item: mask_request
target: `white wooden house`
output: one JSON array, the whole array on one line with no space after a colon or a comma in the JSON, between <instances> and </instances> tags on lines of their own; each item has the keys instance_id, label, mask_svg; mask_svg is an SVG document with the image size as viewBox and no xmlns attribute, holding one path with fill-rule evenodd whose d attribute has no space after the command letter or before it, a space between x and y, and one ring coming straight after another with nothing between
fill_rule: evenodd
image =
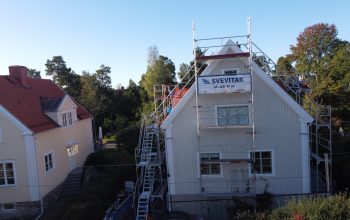
<instances>
[{"instance_id":1,"label":"white wooden house","mask_svg":"<svg viewBox=\"0 0 350 220\"><path fill-rule=\"evenodd\" d=\"M165 150L168 175L168 197L171 210L179 210L194 214L201 213L205 216L210 216L211 205L207 200L225 198L234 195L249 196L258 194L269 193L282 195L306 193L310 193L310 158L308 126L314 119L269 76L254 62L250 64L249 59L236 44L229 40L216 55L224 56L231 53L231 57L212 60L206 68L198 78L197 86L194 83L177 105L161 124L161 128L165 130L166 146Z\"/></svg>"}]
</instances>

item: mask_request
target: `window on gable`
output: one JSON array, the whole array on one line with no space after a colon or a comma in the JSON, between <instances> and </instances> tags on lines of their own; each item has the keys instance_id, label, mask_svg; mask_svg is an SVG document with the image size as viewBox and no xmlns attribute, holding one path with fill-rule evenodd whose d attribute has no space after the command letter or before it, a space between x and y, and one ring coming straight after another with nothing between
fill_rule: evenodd
<instances>
[{"instance_id":1,"label":"window on gable","mask_svg":"<svg viewBox=\"0 0 350 220\"><path fill-rule=\"evenodd\" d=\"M73 124L73 116L72 112L64 112L66 113L62 113L62 125L63 127L67 127Z\"/></svg>"},{"instance_id":2,"label":"window on gable","mask_svg":"<svg viewBox=\"0 0 350 220\"><path fill-rule=\"evenodd\" d=\"M200 169L201 175L220 175L221 173L221 167L220 163L216 162L211 162L211 161L220 159L220 154L218 153L200 153Z\"/></svg>"},{"instance_id":3,"label":"window on gable","mask_svg":"<svg viewBox=\"0 0 350 220\"><path fill-rule=\"evenodd\" d=\"M253 151L255 152L251 152L250 155L251 159L254 161L251 166L251 173L254 174L272 174L272 152L270 151Z\"/></svg>"},{"instance_id":4,"label":"window on gable","mask_svg":"<svg viewBox=\"0 0 350 220\"><path fill-rule=\"evenodd\" d=\"M224 70L224 74L231 75L239 74L238 73L238 69L227 69L229 70Z\"/></svg>"},{"instance_id":5,"label":"window on gable","mask_svg":"<svg viewBox=\"0 0 350 220\"><path fill-rule=\"evenodd\" d=\"M229 106L217 107L217 112L218 126L229 126L244 125L248 125L249 123L249 109L248 105L244 105L246 106Z\"/></svg>"},{"instance_id":6,"label":"window on gable","mask_svg":"<svg viewBox=\"0 0 350 220\"><path fill-rule=\"evenodd\" d=\"M51 171L54 167L53 158L53 153L50 153L44 156L45 164L45 171L47 172Z\"/></svg>"},{"instance_id":7,"label":"window on gable","mask_svg":"<svg viewBox=\"0 0 350 220\"><path fill-rule=\"evenodd\" d=\"M0 161L0 186L8 186L15 185L15 176L14 163L9 161L3 161L5 162Z\"/></svg>"}]
</instances>

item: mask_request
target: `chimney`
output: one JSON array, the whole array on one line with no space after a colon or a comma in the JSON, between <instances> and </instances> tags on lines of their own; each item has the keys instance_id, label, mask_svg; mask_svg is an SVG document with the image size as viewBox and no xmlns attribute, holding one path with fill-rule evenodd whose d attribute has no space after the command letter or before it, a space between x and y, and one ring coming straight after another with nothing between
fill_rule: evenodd
<instances>
[{"instance_id":1,"label":"chimney","mask_svg":"<svg viewBox=\"0 0 350 220\"><path fill-rule=\"evenodd\" d=\"M26 88L30 88L30 87L28 83L28 78L27 73L28 69L24 66L15 65L13 66L9 66L9 73L10 77L11 77L17 80L22 86Z\"/></svg>"}]
</instances>

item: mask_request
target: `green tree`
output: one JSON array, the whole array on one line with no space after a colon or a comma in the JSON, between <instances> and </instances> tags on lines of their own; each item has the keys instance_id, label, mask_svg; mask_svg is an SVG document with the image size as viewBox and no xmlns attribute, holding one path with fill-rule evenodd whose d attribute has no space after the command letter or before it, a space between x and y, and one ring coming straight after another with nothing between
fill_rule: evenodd
<instances>
[{"instance_id":1,"label":"green tree","mask_svg":"<svg viewBox=\"0 0 350 220\"><path fill-rule=\"evenodd\" d=\"M98 70L96 70L96 78L99 83L101 87L106 88L111 88L111 79L110 75L111 71L111 68L102 64Z\"/></svg>"},{"instance_id":2,"label":"green tree","mask_svg":"<svg viewBox=\"0 0 350 220\"><path fill-rule=\"evenodd\" d=\"M180 63L179 72L177 73L179 80L180 80L185 77L186 74L190 69L191 68L190 65L186 64L187 63L182 63L181 65Z\"/></svg>"},{"instance_id":3,"label":"green tree","mask_svg":"<svg viewBox=\"0 0 350 220\"><path fill-rule=\"evenodd\" d=\"M311 93L306 96L304 102L306 107L311 100L315 100L319 103L332 106L332 130L337 131L341 125L347 134L350 128L343 123L350 120L350 59L350 46L349 42L340 40L337 36L337 31L336 26L322 23L309 26L298 36L296 45L291 47L291 53L290 55L295 63L296 70L307 79L308 84L311 89ZM335 180L339 189L343 189L349 185L348 181L343 180L344 176L349 176L349 164L344 162L350 159L348 155L341 155L341 152L347 151L349 144L349 137L340 135L336 132L332 132L333 148L333 152L339 153L333 157L333 172ZM320 135L323 132L319 130Z\"/></svg>"},{"instance_id":4,"label":"green tree","mask_svg":"<svg viewBox=\"0 0 350 220\"><path fill-rule=\"evenodd\" d=\"M290 58L290 56L282 56L277 60L276 69L276 75L293 75L295 74L295 70L292 64L292 62Z\"/></svg>"},{"instance_id":5,"label":"green tree","mask_svg":"<svg viewBox=\"0 0 350 220\"><path fill-rule=\"evenodd\" d=\"M178 75L179 78L182 79L182 85L185 85L185 83L187 87L190 87L195 81L194 74L195 76L194 60L192 60L189 65L184 63L180 64ZM197 73L199 76L204 71L207 66L207 63L204 61L197 61L197 63L196 67L198 72ZM199 49L196 50L197 56L199 56L203 55L203 52ZM188 75L185 77L186 73Z\"/></svg>"},{"instance_id":6,"label":"green tree","mask_svg":"<svg viewBox=\"0 0 350 220\"><path fill-rule=\"evenodd\" d=\"M27 73L29 77L34 78L41 79L41 76L40 71L35 70L37 69L28 69L28 72Z\"/></svg>"},{"instance_id":7,"label":"green tree","mask_svg":"<svg viewBox=\"0 0 350 220\"><path fill-rule=\"evenodd\" d=\"M104 124L104 119L109 118L113 111L113 104L112 102L114 94L114 90L111 87L110 83L109 72L102 69L98 69L95 73L91 74L87 72L83 72L83 74L81 77L81 82L80 101L87 110L93 114L95 121L96 126L98 127Z\"/></svg>"},{"instance_id":8,"label":"green tree","mask_svg":"<svg viewBox=\"0 0 350 220\"><path fill-rule=\"evenodd\" d=\"M88 111L94 115L95 120L97 120L96 115L97 117L100 111L99 107L100 103L98 85L99 87L99 85L95 76L94 75L84 71L81 77L81 91L80 102Z\"/></svg>"},{"instance_id":9,"label":"green tree","mask_svg":"<svg viewBox=\"0 0 350 220\"><path fill-rule=\"evenodd\" d=\"M46 75L51 76L52 76L53 81L62 88L70 95L76 99L79 99L81 87L80 76L73 71L72 72L71 68L67 68L66 63L63 58L62 56L53 56L52 60L47 60L46 65L45 63L46 69Z\"/></svg>"},{"instance_id":10,"label":"green tree","mask_svg":"<svg viewBox=\"0 0 350 220\"><path fill-rule=\"evenodd\" d=\"M147 71L145 75L141 80L141 85L146 91L149 97L153 97L153 86L155 85L159 85L164 84L171 85L176 83L175 65L174 64L169 58L164 56L160 55L158 61L157 59L153 66L148 66Z\"/></svg>"}]
</instances>

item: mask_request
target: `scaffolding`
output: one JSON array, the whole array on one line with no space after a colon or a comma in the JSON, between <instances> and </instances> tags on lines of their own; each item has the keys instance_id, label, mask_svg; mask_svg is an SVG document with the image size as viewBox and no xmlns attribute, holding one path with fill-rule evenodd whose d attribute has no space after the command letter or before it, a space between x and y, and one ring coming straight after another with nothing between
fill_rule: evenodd
<instances>
[{"instance_id":1,"label":"scaffolding","mask_svg":"<svg viewBox=\"0 0 350 220\"><path fill-rule=\"evenodd\" d=\"M198 145L198 149L199 155L209 152L207 146L201 140L202 133L205 133L209 129L223 129L228 130L245 129L247 133L251 134L252 143L251 147L244 147L240 150L244 152L240 158L240 152L234 147L230 147L229 154L225 153L225 157L230 159L209 160L212 163L230 163L230 175L229 179L221 179L219 182L214 179L203 179L201 174L199 177L200 185L202 191L201 195L224 193L230 195L243 195L256 196L256 177L254 173L249 176L249 165L255 161L254 154L249 153L255 151L255 133L254 110L254 75L252 66L253 62L252 47L252 43L250 31L250 23L248 20L248 35L214 38L210 38L196 39L195 34L195 29L193 26L193 52L195 56L194 64L196 68L197 62L205 61L209 63L215 60L221 60L225 59L236 60L240 60L248 64L246 67L246 74L249 74L251 84L250 89L250 112L247 125L232 126L229 122L226 127L218 124L220 118L217 114L217 109L212 106L204 106L201 102L202 97L207 95L199 93L198 81L199 77L198 71L195 67L196 103ZM229 39L233 42L242 38L247 38L247 43L248 51L243 51L239 53L232 53L217 54L215 50L219 48L233 46L226 43ZM231 114L234 115L239 115L239 109ZM201 166L208 162L200 160ZM201 204L201 208L205 208L205 204ZM214 111L216 117L212 117ZM237 95L231 93L230 96ZM225 108L224 112L229 112ZM249 103L240 103L244 105ZM198 51L202 52L199 55Z\"/></svg>"},{"instance_id":2,"label":"scaffolding","mask_svg":"<svg viewBox=\"0 0 350 220\"><path fill-rule=\"evenodd\" d=\"M253 66L258 66L279 85L299 104L313 116L314 120L309 126L309 133L299 135L309 135L311 171L311 192L322 193L332 191L332 164L331 107L319 104L309 98L310 89L307 83L296 75L290 75L276 74L276 63L269 57L252 41L249 22L248 35L196 39L193 27L193 45L194 63L177 85L154 85L154 112L148 117L144 117L140 129L139 143L135 151L135 156L137 163L137 179L134 200L137 219L146 219L152 204L166 192L166 182L163 172L164 157L162 157L165 142L161 140L162 135L159 126L174 109L191 87L195 87L195 99L198 145L198 153L205 152L208 146L201 142L201 135L205 130L218 128L227 130L238 129L245 129L246 133L251 135L251 146L243 148L237 147L235 151L230 150L232 157L228 159L222 159L218 158L204 163L217 163L221 164L228 163L241 164L238 169L230 173L231 178L224 180L220 183L213 181L204 181L199 174L200 195L218 192L234 194L256 195L256 178L253 172L249 177L249 164L255 164L255 154L250 152L255 152L255 146L254 97L254 75ZM247 63L245 70L251 76L250 98L251 112L248 126L217 126L218 117L206 118L205 114L217 111L201 105L201 99L203 95L198 93L198 80L203 69L214 60L224 60L222 59L241 60ZM240 48L242 52L236 53L216 54L217 48L236 46ZM202 122L212 120L212 125ZM227 44L230 39L233 44Z\"/></svg>"},{"instance_id":3,"label":"scaffolding","mask_svg":"<svg viewBox=\"0 0 350 220\"><path fill-rule=\"evenodd\" d=\"M163 167L165 158L162 154L164 150L164 144L159 131L159 124L155 121L153 116L149 117L143 117L140 127L139 140L138 145L135 150L135 155L137 179L134 192L134 206L136 218L138 220L147 220L149 216L149 212L152 210L153 212L160 211L160 212L164 211L164 197L166 189L166 181L163 177L164 173Z\"/></svg>"}]
</instances>

